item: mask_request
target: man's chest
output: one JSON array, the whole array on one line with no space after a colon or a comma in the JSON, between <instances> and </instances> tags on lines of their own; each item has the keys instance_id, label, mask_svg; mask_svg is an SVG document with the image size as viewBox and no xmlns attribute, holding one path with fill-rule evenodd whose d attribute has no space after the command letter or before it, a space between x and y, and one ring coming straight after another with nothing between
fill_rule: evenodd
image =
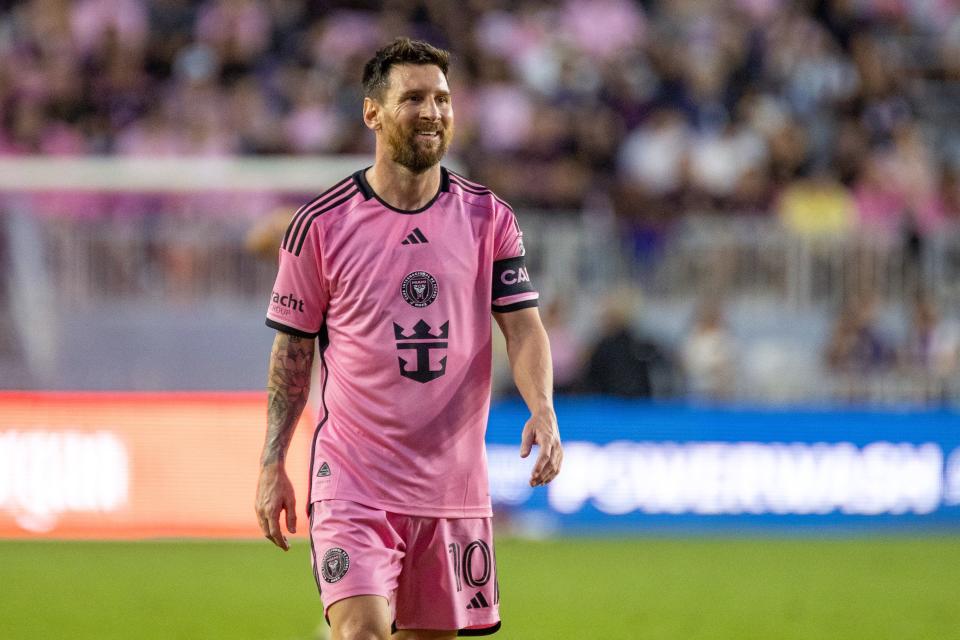
<instances>
[{"instance_id":1,"label":"man's chest","mask_svg":"<svg viewBox=\"0 0 960 640\"><path fill-rule=\"evenodd\" d=\"M324 240L325 253L324 272L331 297L331 307L343 306L358 310L397 305L421 309L437 304L444 306L463 296L475 295L478 282L489 282L492 265L492 230L487 220L458 211L426 212L414 215L404 215L393 212L359 211L349 223L332 226Z\"/></svg>"}]
</instances>

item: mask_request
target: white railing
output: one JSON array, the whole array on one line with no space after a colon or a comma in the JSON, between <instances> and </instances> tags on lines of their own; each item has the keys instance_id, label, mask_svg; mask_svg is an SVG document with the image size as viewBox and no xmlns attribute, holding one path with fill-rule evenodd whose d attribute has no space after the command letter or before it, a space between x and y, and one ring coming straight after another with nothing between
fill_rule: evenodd
<instances>
[{"instance_id":1,"label":"white railing","mask_svg":"<svg viewBox=\"0 0 960 640\"><path fill-rule=\"evenodd\" d=\"M188 306L220 300L260 307L275 278L275 259L248 251L245 236L266 216L291 215L301 198L324 189L364 161L331 159L308 165L316 173L291 168L281 188L268 188L280 169L300 166L269 161L229 161L219 168L211 161L154 164L152 177L134 180L122 163L47 165L36 159L30 164L5 163L0 174L0 222L8 226L5 299L0 302L25 344L36 325L29 318L49 318L102 304ZM790 235L772 219L689 217L669 231L646 253L637 254L628 232L612 217L591 214L519 211L531 270L544 298L565 297L574 305L595 305L598 297L626 283L640 287L646 305L684 305L706 294L721 294L730 302L761 300L770 308L827 318L849 295L869 292L885 304L906 308L918 287L932 294L947 315L955 316L960 304L960 233L953 229L916 247L856 237L811 240ZM759 401L807 401L812 399L872 402L928 402L960 398L960 382L954 378L938 379L922 372L899 370L851 378L822 375L814 361L807 371L766 388L745 374L736 390L737 398ZM12 292L24 290L27 281L43 283L46 303L20 296L14 316ZM4 173L10 166L39 173L18 188L18 176ZM50 175L54 169L66 172L62 189ZM799 339L784 326L782 340ZM41 362L30 368L40 371L49 366ZM84 210L70 209L76 201Z\"/></svg>"},{"instance_id":2,"label":"white railing","mask_svg":"<svg viewBox=\"0 0 960 640\"><path fill-rule=\"evenodd\" d=\"M960 236L955 229L916 245L860 235L832 238L805 238L788 233L773 220L755 221L734 219L716 221L702 227L695 222L680 230L669 245L669 258L658 268L656 285L659 291L689 293L691 289L702 288L752 295L764 295L781 300L786 307L798 309L839 304L848 296L869 294L890 302L908 300L919 288L941 298L955 299L958 291L953 279L956 274L955 256L960 255Z\"/></svg>"},{"instance_id":3,"label":"white railing","mask_svg":"<svg viewBox=\"0 0 960 640\"><path fill-rule=\"evenodd\" d=\"M631 255L629 239L613 228L597 229L579 215L519 212L530 264L542 289L552 295L578 292L603 293L626 281L636 284L649 297L665 299L697 297L708 292L778 300L786 308L801 309L839 305L847 296L868 293L890 303L909 300L920 287L945 304L960 303L960 233L943 234L914 254L903 247L860 239L808 240L791 236L772 224L753 224L748 234L739 220L713 224L709 231L690 229L671 232L654 257ZM52 279L63 300L78 304L106 297L169 296L175 299L257 295L269 290L275 270L274 263L245 249L245 236L256 221L222 217L166 215L157 213L116 219L34 217Z\"/></svg>"}]
</instances>

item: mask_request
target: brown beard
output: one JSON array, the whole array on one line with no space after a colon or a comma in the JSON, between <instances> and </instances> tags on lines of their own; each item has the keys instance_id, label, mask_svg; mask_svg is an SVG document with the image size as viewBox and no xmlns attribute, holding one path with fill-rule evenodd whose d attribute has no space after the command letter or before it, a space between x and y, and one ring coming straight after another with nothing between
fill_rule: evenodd
<instances>
[{"instance_id":1,"label":"brown beard","mask_svg":"<svg viewBox=\"0 0 960 640\"><path fill-rule=\"evenodd\" d=\"M446 151L452 138L453 132L451 127L439 129L439 145L434 149L422 149L418 144L415 127L405 131L394 122L387 129L387 140L391 153L392 160L416 174L422 173L439 163Z\"/></svg>"}]
</instances>

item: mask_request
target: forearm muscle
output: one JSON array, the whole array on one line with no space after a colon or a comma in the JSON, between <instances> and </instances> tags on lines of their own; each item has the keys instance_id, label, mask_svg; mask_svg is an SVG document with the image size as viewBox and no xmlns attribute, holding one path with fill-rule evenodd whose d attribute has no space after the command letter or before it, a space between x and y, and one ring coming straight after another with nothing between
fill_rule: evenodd
<instances>
[{"instance_id":1,"label":"forearm muscle","mask_svg":"<svg viewBox=\"0 0 960 640\"><path fill-rule=\"evenodd\" d=\"M517 322L515 318L498 317L506 338L508 355L515 384L528 407L534 413L543 410L552 410L553 402L552 391L553 385L552 364L549 341L535 309L534 310L515 312L516 314L527 313L528 315L524 322Z\"/></svg>"},{"instance_id":2,"label":"forearm muscle","mask_svg":"<svg viewBox=\"0 0 960 640\"><path fill-rule=\"evenodd\" d=\"M315 340L278 332L271 353L268 377L268 416L267 433L261 460L261 464L283 463L298 420L306 404L310 388L311 374L315 348Z\"/></svg>"}]
</instances>

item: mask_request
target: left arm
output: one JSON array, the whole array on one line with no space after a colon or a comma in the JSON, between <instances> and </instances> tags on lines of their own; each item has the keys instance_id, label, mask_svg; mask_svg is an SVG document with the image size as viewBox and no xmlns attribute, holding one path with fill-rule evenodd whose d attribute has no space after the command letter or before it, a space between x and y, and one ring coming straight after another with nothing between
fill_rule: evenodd
<instances>
[{"instance_id":1,"label":"left arm","mask_svg":"<svg viewBox=\"0 0 960 640\"><path fill-rule=\"evenodd\" d=\"M537 308L527 308L505 313L493 313L506 339L508 356L515 383L531 414L523 429L521 441L521 457L525 458L529 455L534 444L539 445L539 454L530 479L531 487L548 484L560 471L563 455L556 415L553 406L553 381L550 348L546 332L541 322Z\"/></svg>"}]
</instances>

